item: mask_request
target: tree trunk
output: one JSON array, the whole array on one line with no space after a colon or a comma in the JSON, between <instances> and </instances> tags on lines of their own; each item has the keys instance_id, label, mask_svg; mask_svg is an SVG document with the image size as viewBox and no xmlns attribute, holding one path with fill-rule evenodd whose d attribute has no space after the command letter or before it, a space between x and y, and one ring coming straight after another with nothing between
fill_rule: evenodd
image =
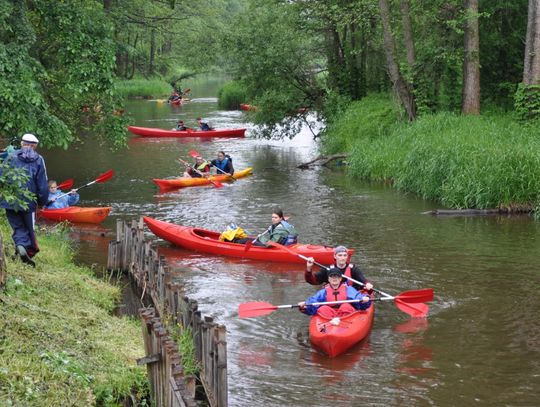
<instances>
[{"instance_id":1,"label":"tree trunk","mask_svg":"<svg viewBox=\"0 0 540 407\"><path fill-rule=\"evenodd\" d=\"M152 29L151 34L150 43L149 58L148 75L153 75L154 73L154 69L155 53L156 49L155 40L155 29Z\"/></svg>"},{"instance_id":2,"label":"tree trunk","mask_svg":"<svg viewBox=\"0 0 540 407\"><path fill-rule=\"evenodd\" d=\"M540 0L529 0L528 11L527 29L525 47L524 64L523 83L526 85L540 85Z\"/></svg>"},{"instance_id":3,"label":"tree trunk","mask_svg":"<svg viewBox=\"0 0 540 407\"><path fill-rule=\"evenodd\" d=\"M413 121L416 117L416 105L413 94L408 87L400 71L396 58L395 43L392 34L390 24L390 15L387 0L379 0L379 7L383 30L384 49L386 57L388 70L389 75L394 88L398 95L406 110L409 121Z\"/></svg>"},{"instance_id":4,"label":"tree trunk","mask_svg":"<svg viewBox=\"0 0 540 407\"><path fill-rule=\"evenodd\" d=\"M407 58L407 62L412 73L413 72L416 61L412 26L410 14L410 7L409 0L401 0L401 9L402 21L404 37L404 43L406 51Z\"/></svg>"},{"instance_id":5,"label":"tree trunk","mask_svg":"<svg viewBox=\"0 0 540 407\"><path fill-rule=\"evenodd\" d=\"M103 0L103 7L104 9L107 13L111 11L110 10L112 5L112 0Z\"/></svg>"},{"instance_id":6,"label":"tree trunk","mask_svg":"<svg viewBox=\"0 0 540 407\"><path fill-rule=\"evenodd\" d=\"M476 115L480 114L480 72L479 49L478 5L478 0L464 0L464 9L466 17L464 28L464 50L463 73L462 104L462 113L466 115L472 114Z\"/></svg>"}]
</instances>

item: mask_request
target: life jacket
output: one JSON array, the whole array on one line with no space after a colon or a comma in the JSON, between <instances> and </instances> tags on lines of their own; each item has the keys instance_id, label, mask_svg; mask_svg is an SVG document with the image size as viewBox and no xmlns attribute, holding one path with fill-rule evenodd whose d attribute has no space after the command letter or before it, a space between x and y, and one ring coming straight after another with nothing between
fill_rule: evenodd
<instances>
[{"instance_id":1,"label":"life jacket","mask_svg":"<svg viewBox=\"0 0 540 407\"><path fill-rule=\"evenodd\" d=\"M344 275L350 278L352 278L352 270L354 266L353 264L347 264L345 268ZM350 286L351 286L354 284L350 279L349 281L348 278L346 283ZM336 265L334 264L329 267L330 269L335 268L336 268Z\"/></svg>"},{"instance_id":2,"label":"life jacket","mask_svg":"<svg viewBox=\"0 0 540 407\"><path fill-rule=\"evenodd\" d=\"M325 285L326 297L326 301L342 301L347 300L347 288L346 284L341 283L337 290L333 289L330 284ZM330 307L335 308L340 308L338 307L342 304L329 304Z\"/></svg>"},{"instance_id":3,"label":"life jacket","mask_svg":"<svg viewBox=\"0 0 540 407\"><path fill-rule=\"evenodd\" d=\"M220 169L220 170L225 172L229 159L232 163L232 158L228 155L226 155L224 159L221 162L218 160L215 161L215 166Z\"/></svg>"},{"instance_id":4,"label":"life jacket","mask_svg":"<svg viewBox=\"0 0 540 407\"><path fill-rule=\"evenodd\" d=\"M287 237L285 239L281 239L285 241L279 243L285 245L290 245L298 243L297 242L298 233L296 231L293 225L284 220L283 220L279 223L286 229L288 233Z\"/></svg>"}]
</instances>

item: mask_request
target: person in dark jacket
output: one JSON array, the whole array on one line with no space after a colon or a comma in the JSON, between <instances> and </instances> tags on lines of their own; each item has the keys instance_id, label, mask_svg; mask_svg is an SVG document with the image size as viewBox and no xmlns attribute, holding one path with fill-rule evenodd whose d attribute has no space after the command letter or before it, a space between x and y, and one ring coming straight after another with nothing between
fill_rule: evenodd
<instances>
[{"instance_id":1,"label":"person in dark jacket","mask_svg":"<svg viewBox=\"0 0 540 407\"><path fill-rule=\"evenodd\" d=\"M9 156L6 161L11 167L23 169L29 177L26 186L27 190L35 196L31 199L20 197L29 207L24 208L15 203L9 203L4 199L0 202L0 206L5 209L7 218L13 231L12 237L16 248L16 254L20 257L22 261L31 265L36 266L32 258L39 250L38 245L34 231L35 213L38 205L44 206L47 202L49 193L48 186L46 168L44 160L42 156L36 152L38 141L37 137L32 134L24 134L21 143L21 149Z\"/></svg>"},{"instance_id":2,"label":"person in dark jacket","mask_svg":"<svg viewBox=\"0 0 540 407\"><path fill-rule=\"evenodd\" d=\"M219 151L217 155L217 159L211 160L210 164L218 169L218 174L223 174L225 173L231 175L234 173L234 170L232 162L232 158L223 151Z\"/></svg>"},{"instance_id":3,"label":"person in dark jacket","mask_svg":"<svg viewBox=\"0 0 540 407\"><path fill-rule=\"evenodd\" d=\"M313 285L319 285L324 283L328 283L328 275L329 271L335 268L340 271L342 275L346 275L364 284L364 287L356 283L348 282L348 284L353 286L357 290L364 288L368 290L372 289L374 285L367 281L359 267L347 262L348 258L348 251L346 247L342 246L337 246L334 250L334 255L335 263L327 267L324 267L315 273L313 271L314 259L311 257L307 259L305 274L304 272L305 281Z\"/></svg>"},{"instance_id":4,"label":"person in dark jacket","mask_svg":"<svg viewBox=\"0 0 540 407\"><path fill-rule=\"evenodd\" d=\"M214 129L209 125L209 123L203 119L199 117L196 120L198 124L200 132L201 131L209 131Z\"/></svg>"}]
</instances>

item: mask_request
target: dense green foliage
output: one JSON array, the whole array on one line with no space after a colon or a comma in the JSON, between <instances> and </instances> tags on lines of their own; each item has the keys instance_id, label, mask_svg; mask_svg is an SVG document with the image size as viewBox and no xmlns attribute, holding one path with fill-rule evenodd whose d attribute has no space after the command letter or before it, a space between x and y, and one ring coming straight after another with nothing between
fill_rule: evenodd
<instances>
[{"instance_id":1,"label":"dense green foliage","mask_svg":"<svg viewBox=\"0 0 540 407\"><path fill-rule=\"evenodd\" d=\"M52 2L37 0L23 2L11 0L0 0L0 105L0 135L17 138L24 132L36 133L43 145L67 147L75 138L75 132L84 117L89 132L94 136L101 136L119 145L124 142L125 130L123 117L111 114L120 107L114 95L113 87L114 69L114 44L112 40L112 26L106 19L102 9L102 4L96 1L82 2L74 1Z\"/></svg>"},{"instance_id":2,"label":"dense green foliage","mask_svg":"<svg viewBox=\"0 0 540 407\"><path fill-rule=\"evenodd\" d=\"M96 279L90 269L73 265L73 251L69 246L69 240L59 227L45 231L38 231L40 246L36 269L8 259L8 275L5 290L0 293L0 311L2 315L2 325L0 361L0 405L35 406L122 406L124 401L134 401L140 405L149 405L149 390L145 368L136 365L135 359L144 356L139 321L111 315L119 298L120 289ZM0 219L0 231L6 244L10 232L4 215Z\"/></svg>"},{"instance_id":3,"label":"dense green foliage","mask_svg":"<svg viewBox=\"0 0 540 407\"><path fill-rule=\"evenodd\" d=\"M36 197L28 190L24 188L29 177L27 173L22 168L13 168L5 162L0 161L0 191L2 191L2 199L6 201L10 205L15 206L19 206L23 209L27 209L28 205L26 201Z\"/></svg>"},{"instance_id":4,"label":"dense green foliage","mask_svg":"<svg viewBox=\"0 0 540 407\"><path fill-rule=\"evenodd\" d=\"M233 110L237 110L240 108L240 104L245 103L247 99L246 91L242 83L235 81L230 81L220 88L218 92L218 106L222 109Z\"/></svg>"},{"instance_id":5,"label":"dense green foliage","mask_svg":"<svg viewBox=\"0 0 540 407\"><path fill-rule=\"evenodd\" d=\"M392 103L377 96L353 104L344 116L343 120L332 125L327 136L328 152L352 151L350 159L350 173L356 176L369 179L391 182L400 190L417 194L424 198L440 202L451 208L489 208L530 209L540 205L540 127L517 124L511 116L498 114L475 117L462 117L449 113L426 115L412 124L399 124L391 119Z\"/></svg>"}]
</instances>

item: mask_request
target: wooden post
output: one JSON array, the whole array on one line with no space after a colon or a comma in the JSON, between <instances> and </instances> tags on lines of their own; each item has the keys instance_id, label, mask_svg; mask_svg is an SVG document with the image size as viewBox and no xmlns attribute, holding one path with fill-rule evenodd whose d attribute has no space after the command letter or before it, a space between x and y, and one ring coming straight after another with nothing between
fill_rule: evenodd
<instances>
[{"instance_id":1,"label":"wooden post","mask_svg":"<svg viewBox=\"0 0 540 407\"><path fill-rule=\"evenodd\" d=\"M4 250L3 239L1 233L0 234L0 288L2 288L5 284L7 271L5 258L4 254Z\"/></svg>"}]
</instances>

